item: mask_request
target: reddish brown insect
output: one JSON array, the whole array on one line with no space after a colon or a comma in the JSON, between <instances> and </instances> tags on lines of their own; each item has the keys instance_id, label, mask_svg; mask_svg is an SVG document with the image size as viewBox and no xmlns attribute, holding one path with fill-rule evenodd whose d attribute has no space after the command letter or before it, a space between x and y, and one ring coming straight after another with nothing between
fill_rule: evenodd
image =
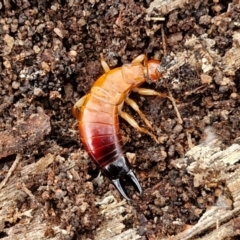
<instances>
[{"instance_id":1,"label":"reddish brown insect","mask_svg":"<svg viewBox=\"0 0 240 240\"><path fill-rule=\"evenodd\" d=\"M90 93L81 98L73 107L73 113L79 122L79 129L81 141L91 157L103 170L124 198L130 199L121 181L124 178L131 183L140 194L143 192L139 182L130 167L128 161L125 157L122 148L122 140L120 135L118 114L132 125L136 129L151 136L156 141L156 137L146 129L139 126L137 122L127 113L122 111L122 107L124 102L131 106L135 110L150 129L152 129L151 125L134 101L128 97L130 91L134 91L144 95L155 95L165 97L167 96L150 89L139 88L137 87L148 79L154 81L158 80L160 76L158 69L160 62L156 60L147 60L146 55L142 54L136 58L129 64L125 64L121 67L111 70L101 55L101 63L105 72L92 86Z\"/></svg>"}]
</instances>

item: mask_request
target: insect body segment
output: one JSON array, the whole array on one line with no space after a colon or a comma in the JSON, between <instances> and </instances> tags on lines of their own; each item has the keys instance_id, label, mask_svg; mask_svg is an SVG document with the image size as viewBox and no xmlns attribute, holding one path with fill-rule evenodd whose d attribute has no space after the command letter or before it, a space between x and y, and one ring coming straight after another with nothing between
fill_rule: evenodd
<instances>
[{"instance_id":1,"label":"insect body segment","mask_svg":"<svg viewBox=\"0 0 240 240\"><path fill-rule=\"evenodd\" d=\"M139 182L131 169L127 159L125 157L122 148L123 145L120 134L118 114L122 117L138 130L151 136L156 141L156 137L146 129L139 126L137 122L128 114L122 111L122 106L124 102L131 106L139 115L146 124L151 128L151 124L140 110L135 102L128 98L129 92L133 90L145 95L157 95L163 97L167 97L164 95L151 90L138 88L138 86L145 82L147 77L154 81L158 79L160 75L157 70L160 62L156 60L147 61L146 56L142 54L133 60L131 64L126 64L121 67L111 70L101 55L101 63L105 72L94 84L91 89L90 93L80 99L73 107L73 113L79 122L79 129L81 141L91 157L103 170L123 197L130 201L130 199L121 180L125 179L132 184L138 193L142 194L142 189Z\"/></svg>"}]
</instances>

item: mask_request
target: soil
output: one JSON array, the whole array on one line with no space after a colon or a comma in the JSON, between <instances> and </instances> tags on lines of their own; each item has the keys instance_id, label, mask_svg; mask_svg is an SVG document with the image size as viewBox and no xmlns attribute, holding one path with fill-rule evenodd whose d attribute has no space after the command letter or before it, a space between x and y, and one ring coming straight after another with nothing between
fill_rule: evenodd
<instances>
[{"instance_id":1,"label":"soil","mask_svg":"<svg viewBox=\"0 0 240 240\"><path fill-rule=\"evenodd\" d=\"M100 170L91 160L81 144L77 127L71 111L74 103L88 92L96 79L104 73L100 63L100 54L103 54L111 69L129 62L143 52L150 58L160 59L163 76L157 83L144 83L144 87L172 95L183 121L179 121L171 101L153 96L141 96L133 92L130 97L135 100L153 125L154 133L162 143L158 144L147 135L141 134L121 119L121 132L125 143L124 150L131 156L130 161L144 191L141 197L128 185L127 189L134 201L132 203L124 201L123 222L124 226L122 230L137 229L138 239L161 239L168 236L176 235L196 223L206 210L216 202L218 190L224 191L224 185L214 185L210 187L194 186L193 178L184 167L178 168L186 152L194 146L214 138L220 139L225 147L230 146L240 134L239 84L240 72L239 48L240 44L240 5L238 1L206 0L185 2L171 10L158 8L158 0L155 7L149 8L151 1L115 0L63 1L47 1L8 0L0 2L0 155L0 180L5 178L17 156L21 156L21 160L13 174L25 187L16 186L27 193L23 200L16 201L16 207L11 212L14 217L10 217L0 224L0 238L7 239L11 227L31 222L28 217L16 217L16 212L20 213L30 209L33 218L41 212L41 222L48 222L42 239L56 237L56 225L60 230L57 239L97 239L97 233L106 220L111 221L102 213L100 201L113 196L114 201L121 202L122 198L105 176L99 176ZM41 171L22 176L22 169L44 158L50 154L54 156L54 161ZM134 116L140 125L144 125L137 114L125 105L124 110ZM152 19L154 17L165 17L164 21Z\"/></svg>"}]
</instances>

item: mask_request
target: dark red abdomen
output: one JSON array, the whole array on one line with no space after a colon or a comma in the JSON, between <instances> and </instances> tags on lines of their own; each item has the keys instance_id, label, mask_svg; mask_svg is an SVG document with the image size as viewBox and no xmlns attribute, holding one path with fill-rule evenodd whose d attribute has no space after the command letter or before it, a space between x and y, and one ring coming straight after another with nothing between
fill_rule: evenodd
<instances>
[{"instance_id":1,"label":"dark red abdomen","mask_svg":"<svg viewBox=\"0 0 240 240\"><path fill-rule=\"evenodd\" d=\"M81 110L81 115L79 123L79 128L81 140L85 148L88 152L92 159L103 168L110 163L121 157L123 153L122 148L122 142L119 130L119 126L117 106L103 101L97 98L90 94Z\"/></svg>"}]
</instances>

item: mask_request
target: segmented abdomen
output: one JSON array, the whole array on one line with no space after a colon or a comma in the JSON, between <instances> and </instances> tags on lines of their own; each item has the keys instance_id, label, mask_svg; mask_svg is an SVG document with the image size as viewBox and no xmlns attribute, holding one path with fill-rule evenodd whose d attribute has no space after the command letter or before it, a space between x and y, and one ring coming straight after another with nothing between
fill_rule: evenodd
<instances>
[{"instance_id":1,"label":"segmented abdomen","mask_svg":"<svg viewBox=\"0 0 240 240\"><path fill-rule=\"evenodd\" d=\"M118 105L122 103L130 90L134 87L137 81L137 85L145 81L143 68L142 64L128 64L124 65L120 68L117 68L110 71L103 75L95 82L82 107L79 120L79 128L81 140L92 159L96 162L103 168L112 162L122 157L123 157L122 144L119 127L118 112Z\"/></svg>"},{"instance_id":2,"label":"segmented abdomen","mask_svg":"<svg viewBox=\"0 0 240 240\"><path fill-rule=\"evenodd\" d=\"M92 159L102 167L104 167L111 162L115 161L118 158L123 155L122 148L122 142L119 130L119 126L117 106L109 103L105 102L91 94L85 103L81 110L81 115L79 125L80 134L81 140Z\"/></svg>"}]
</instances>

